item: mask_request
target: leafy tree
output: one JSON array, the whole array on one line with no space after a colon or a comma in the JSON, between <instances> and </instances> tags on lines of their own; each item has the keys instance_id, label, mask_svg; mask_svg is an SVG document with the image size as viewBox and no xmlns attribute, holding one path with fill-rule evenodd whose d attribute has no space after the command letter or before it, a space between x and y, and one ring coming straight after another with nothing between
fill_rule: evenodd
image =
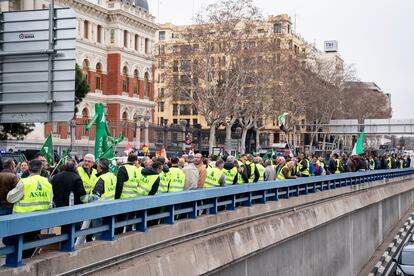
<instances>
[{"instance_id":1,"label":"leafy tree","mask_svg":"<svg viewBox=\"0 0 414 276\"><path fill-rule=\"evenodd\" d=\"M0 140L7 140L12 138L16 138L18 140L23 140L25 136L29 133L33 131L34 124L30 123L5 123L1 125L0 130Z\"/></svg>"},{"instance_id":2,"label":"leafy tree","mask_svg":"<svg viewBox=\"0 0 414 276\"><path fill-rule=\"evenodd\" d=\"M75 115L78 111L78 106L86 96L90 89L87 80L85 76L82 72L78 64L76 64L75 87Z\"/></svg>"}]
</instances>

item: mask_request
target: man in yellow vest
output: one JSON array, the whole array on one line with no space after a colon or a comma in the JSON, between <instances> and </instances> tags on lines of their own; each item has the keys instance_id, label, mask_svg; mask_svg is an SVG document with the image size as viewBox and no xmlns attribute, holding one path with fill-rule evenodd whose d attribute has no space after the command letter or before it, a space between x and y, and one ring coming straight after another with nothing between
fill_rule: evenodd
<instances>
[{"instance_id":1,"label":"man in yellow vest","mask_svg":"<svg viewBox=\"0 0 414 276\"><path fill-rule=\"evenodd\" d=\"M160 157L156 160L162 164L162 170L160 174L159 173L160 181L159 186L157 192L157 194L167 193L168 191L171 180L171 174L169 166L166 163L165 165L165 161L164 157ZM175 163L178 162L178 157L177 160ZM171 160L172 161L173 157Z\"/></svg>"},{"instance_id":2,"label":"man in yellow vest","mask_svg":"<svg viewBox=\"0 0 414 276\"><path fill-rule=\"evenodd\" d=\"M309 177L310 175L310 162L306 157L304 153L301 153L299 156L299 161L297 166L298 170L297 173L302 177Z\"/></svg>"},{"instance_id":3,"label":"man in yellow vest","mask_svg":"<svg viewBox=\"0 0 414 276\"><path fill-rule=\"evenodd\" d=\"M158 190L160 182L160 179L159 174L161 173L163 165L159 162L153 162L151 166L152 167L146 167L142 169L141 176L138 181L137 192L138 192L138 196L151 196L156 194Z\"/></svg>"},{"instance_id":4,"label":"man in yellow vest","mask_svg":"<svg viewBox=\"0 0 414 276\"><path fill-rule=\"evenodd\" d=\"M175 157L171 158L170 179L170 180L167 192L170 193L176 192L180 192L184 191L185 183L185 174L181 168L179 166L179 159Z\"/></svg>"},{"instance_id":5,"label":"man in yellow vest","mask_svg":"<svg viewBox=\"0 0 414 276\"><path fill-rule=\"evenodd\" d=\"M230 185L237 184L238 180L238 174L239 176L238 170L235 166L235 158L232 156L228 156L225 163L224 162L223 170L226 180L226 185Z\"/></svg>"},{"instance_id":6,"label":"man in yellow vest","mask_svg":"<svg viewBox=\"0 0 414 276\"><path fill-rule=\"evenodd\" d=\"M254 157L253 160L253 162L256 167L259 174L259 178L258 181L264 181L265 167L259 162L261 162L261 158L259 157Z\"/></svg>"},{"instance_id":7,"label":"man in yellow vest","mask_svg":"<svg viewBox=\"0 0 414 276\"><path fill-rule=\"evenodd\" d=\"M124 199L133 198L138 196L137 191L138 179L140 178L142 169L139 165L138 158L136 154L130 154L127 158L127 163L126 163L118 169L117 175L117 179L115 195L115 199ZM132 219L136 217L136 212L128 213L128 216L125 215L117 215L116 220L117 222L125 220L128 217L128 219ZM120 234L124 232L124 227L120 227L115 229L115 234ZM132 229L130 226L126 229Z\"/></svg>"},{"instance_id":8,"label":"man in yellow vest","mask_svg":"<svg viewBox=\"0 0 414 276\"><path fill-rule=\"evenodd\" d=\"M109 172L109 168L110 162L108 159L101 159L98 161L97 172L98 172L97 176L97 180L95 184L92 188L92 194L98 195L100 197L99 201L108 201L115 200L115 192L116 188L117 180L116 176L111 172Z\"/></svg>"},{"instance_id":9,"label":"man in yellow vest","mask_svg":"<svg viewBox=\"0 0 414 276\"><path fill-rule=\"evenodd\" d=\"M276 179L277 180L295 179L296 179L296 176L294 175L292 175L292 170L295 165L296 164L292 161L290 161L286 163L280 171Z\"/></svg>"},{"instance_id":10,"label":"man in yellow vest","mask_svg":"<svg viewBox=\"0 0 414 276\"><path fill-rule=\"evenodd\" d=\"M97 173L96 169L92 168L95 162L95 158L93 154L86 154L83 159L82 166L77 167L77 171L82 180L84 187L85 190L87 194L90 194L92 190L92 186L96 183L97 179L96 175Z\"/></svg>"},{"instance_id":11,"label":"man in yellow vest","mask_svg":"<svg viewBox=\"0 0 414 276\"><path fill-rule=\"evenodd\" d=\"M115 199L123 198L132 198L138 196L137 191L137 186L139 177L140 178L142 169L138 163L138 158L136 154L130 154L127 158L127 163L126 163L118 169L115 195Z\"/></svg>"},{"instance_id":12,"label":"man in yellow vest","mask_svg":"<svg viewBox=\"0 0 414 276\"><path fill-rule=\"evenodd\" d=\"M227 185L226 184L226 180L224 172L223 173L224 161L220 159L215 162L216 167L212 168L207 168L207 176L204 184L204 188L213 188L223 186Z\"/></svg>"},{"instance_id":13,"label":"man in yellow vest","mask_svg":"<svg viewBox=\"0 0 414 276\"><path fill-rule=\"evenodd\" d=\"M13 209L13 213L28 213L38 211L44 211L49 209L52 205L53 193L52 186L46 177L41 176L42 165L42 161L36 159L29 162L29 177L20 179L16 187L7 194L7 202L14 204ZM35 240L40 231L35 231L33 232L25 233L23 238L25 242ZM31 249L23 251L23 258L31 257L35 249ZM9 246L13 238L9 239L11 240L6 239L2 242Z\"/></svg>"}]
</instances>

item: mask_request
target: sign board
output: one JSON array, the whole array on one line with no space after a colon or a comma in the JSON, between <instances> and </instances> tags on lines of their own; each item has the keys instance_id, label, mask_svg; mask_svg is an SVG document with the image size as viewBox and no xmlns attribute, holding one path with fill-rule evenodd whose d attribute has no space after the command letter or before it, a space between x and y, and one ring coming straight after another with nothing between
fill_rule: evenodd
<instances>
[{"instance_id":1,"label":"sign board","mask_svg":"<svg viewBox=\"0 0 414 276\"><path fill-rule=\"evenodd\" d=\"M385 134L414 134L414 119L367 119L364 121L365 129L365 133L370 134L374 134L378 133Z\"/></svg>"},{"instance_id":2,"label":"sign board","mask_svg":"<svg viewBox=\"0 0 414 276\"><path fill-rule=\"evenodd\" d=\"M327 52L337 52L338 50L338 42L335 40L331 40L329 41L325 41L324 44L324 51Z\"/></svg>"},{"instance_id":3,"label":"sign board","mask_svg":"<svg viewBox=\"0 0 414 276\"><path fill-rule=\"evenodd\" d=\"M0 44L0 123L48 122L67 122L71 120L74 114L75 84L75 54L76 32L76 16L73 10L66 8L60 9L44 10L35 10L15 12L5 12L1 14L0 28L2 33ZM54 20L49 20L49 15L52 11ZM49 29L52 29L52 36L49 37Z\"/></svg>"},{"instance_id":4,"label":"sign board","mask_svg":"<svg viewBox=\"0 0 414 276\"><path fill-rule=\"evenodd\" d=\"M332 134L357 134L359 133L358 120L330 120L329 127L329 132Z\"/></svg>"}]
</instances>

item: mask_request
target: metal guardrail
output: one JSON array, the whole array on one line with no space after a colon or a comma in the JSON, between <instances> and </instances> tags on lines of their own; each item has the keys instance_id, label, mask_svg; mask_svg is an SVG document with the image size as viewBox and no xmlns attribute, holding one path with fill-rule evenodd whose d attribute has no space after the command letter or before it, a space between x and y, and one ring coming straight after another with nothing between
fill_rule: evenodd
<instances>
[{"instance_id":1,"label":"metal guardrail","mask_svg":"<svg viewBox=\"0 0 414 276\"><path fill-rule=\"evenodd\" d=\"M75 250L75 242L77 237L101 233L100 239L110 241L115 239L115 228L127 226L127 231L132 231L132 225L136 225L136 231L147 232L149 221L158 221L165 224L173 224L178 214L184 218L196 219L200 210L208 210L208 214L216 214L220 211L229 211L234 210L239 206L245 206L249 207L255 204L264 204L268 201L276 201L280 199L286 199L292 196L299 196L311 193L353 185L366 183L384 179L399 177L414 174L414 168L383 170L301 178L293 180L273 181L229 186L225 187L190 191L106 202L99 202L69 207L64 207L38 212L0 216L0 237L14 237L14 244L0 248L0 256L6 255L6 266L18 267L22 265L22 254L23 250L59 243L61 251L71 252ZM62 234L26 243L22 234L60 226ZM102 225L84 230L76 230L80 222L94 219L102 219ZM125 220L117 221L116 218L124 214ZM135 215L127 216L131 213Z\"/></svg>"}]
</instances>

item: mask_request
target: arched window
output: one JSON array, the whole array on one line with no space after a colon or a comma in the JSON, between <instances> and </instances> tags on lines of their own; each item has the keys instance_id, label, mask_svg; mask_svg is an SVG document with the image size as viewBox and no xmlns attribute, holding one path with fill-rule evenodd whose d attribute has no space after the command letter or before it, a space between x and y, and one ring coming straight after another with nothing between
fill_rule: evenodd
<instances>
[{"instance_id":1,"label":"arched window","mask_svg":"<svg viewBox=\"0 0 414 276\"><path fill-rule=\"evenodd\" d=\"M123 123L127 123L128 121L128 115L127 111L124 111L122 114L122 119Z\"/></svg>"},{"instance_id":2,"label":"arched window","mask_svg":"<svg viewBox=\"0 0 414 276\"><path fill-rule=\"evenodd\" d=\"M133 91L134 94L138 94L138 79L139 73L137 69L134 72L134 76Z\"/></svg>"},{"instance_id":3,"label":"arched window","mask_svg":"<svg viewBox=\"0 0 414 276\"><path fill-rule=\"evenodd\" d=\"M81 128L82 130L81 135L83 136L87 136L86 126L89 122L89 113L87 108L84 108L82 111L82 124Z\"/></svg>"},{"instance_id":4,"label":"arched window","mask_svg":"<svg viewBox=\"0 0 414 276\"><path fill-rule=\"evenodd\" d=\"M98 90L102 90L102 65L101 63L97 63L96 68L96 78L95 76L96 84L96 89Z\"/></svg>"},{"instance_id":5,"label":"arched window","mask_svg":"<svg viewBox=\"0 0 414 276\"><path fill-rule=\"evenodd\" d=\"M128 93L129 87L128 83L129 81L128 74L128 70L127 66L124 66L123 68L122 85L122 91Z\"/></svg>"},{"instance_id":6,"label":"arched window","mask_svg":"<svg viewBox=\"0 0 414 276\"><path fill-rule=\"evenodd\" d=\"M82 67L82 71L89 85L90 81L89 66L89 64L90 64L88 60L86 58L83 62Z\"/></svg>"},{"instance_id":7,"label":"arched window","mask_svg":"<svg viewBox=\"0 0 414 276\"><path fill-rule=\"evenodd\" d=\"M147 72L145 72L144 77L144 97L148 97L149 81L149 73Z\"/></svg>"}]
</instances>

